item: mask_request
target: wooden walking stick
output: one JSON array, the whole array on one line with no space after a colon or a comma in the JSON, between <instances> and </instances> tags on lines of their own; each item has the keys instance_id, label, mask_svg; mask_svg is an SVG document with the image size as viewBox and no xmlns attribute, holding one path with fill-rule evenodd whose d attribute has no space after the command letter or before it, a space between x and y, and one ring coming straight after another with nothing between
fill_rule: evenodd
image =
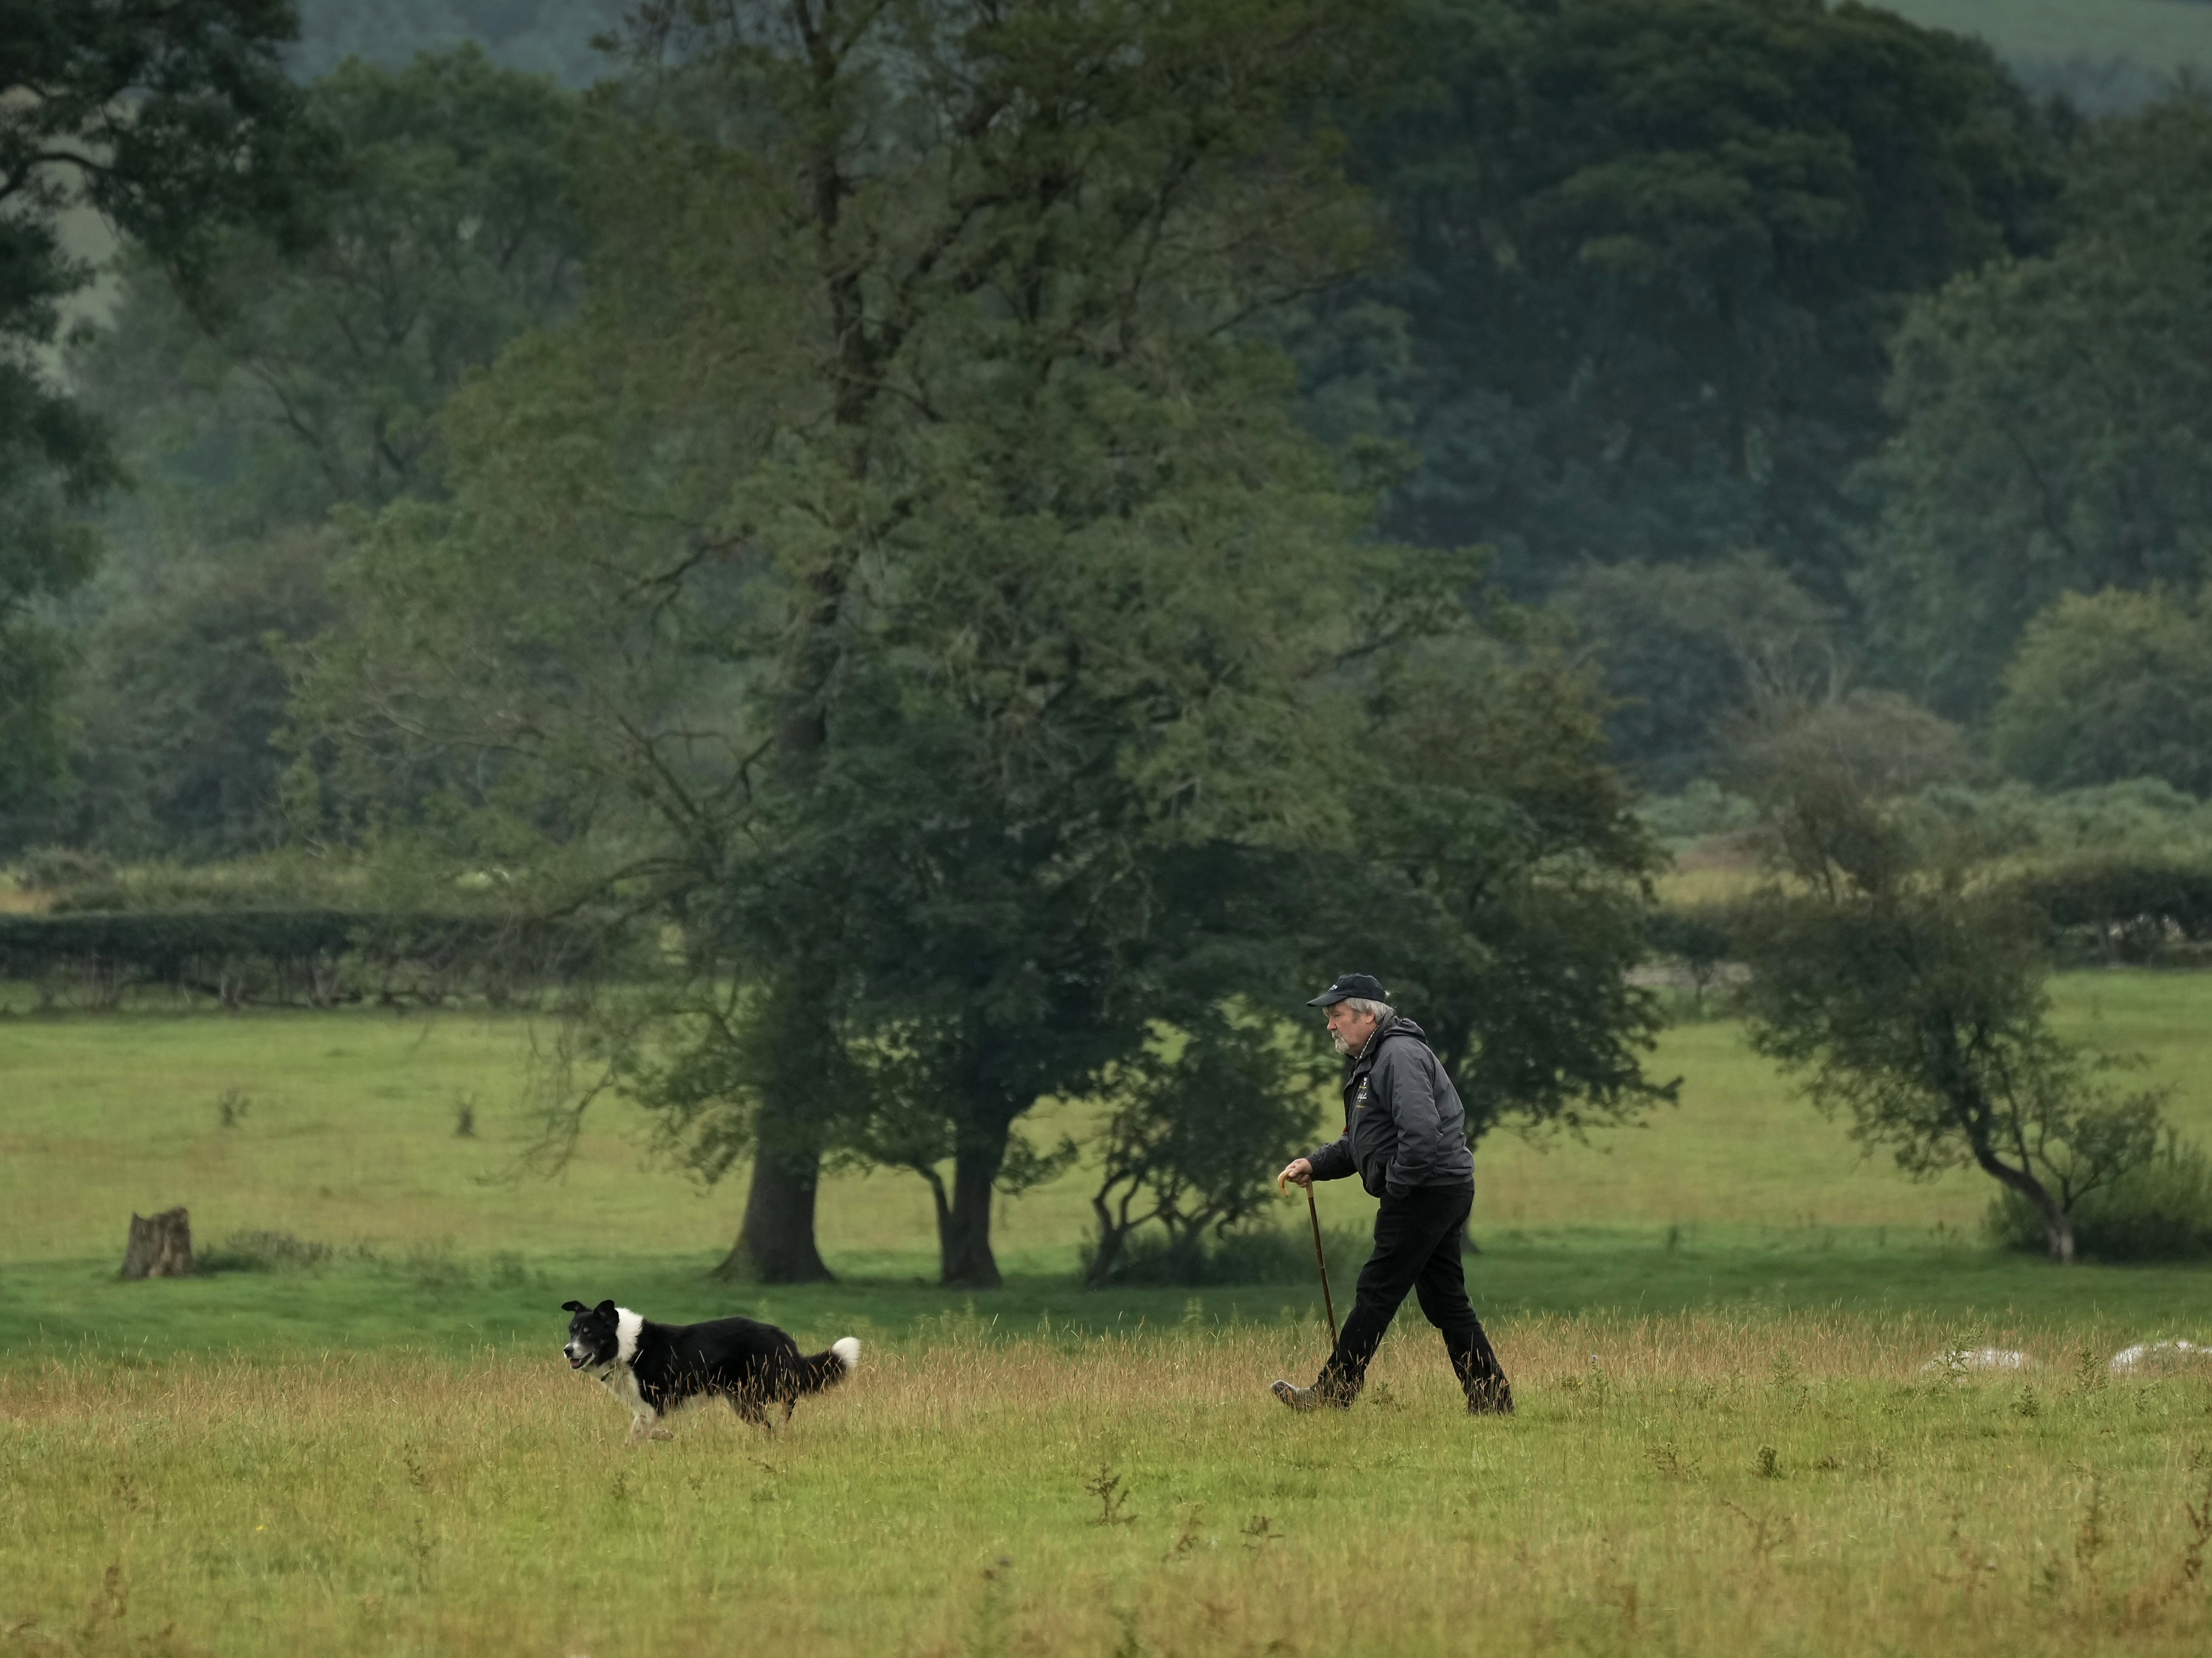
<instances>
[{"instance_id":1,"label":"wooden walking stick","mask_svg":"<svg viewBox=\"0 0 2212 1658\"><path fill-rule=\"evenodd\" d=\"M1316 1256L1334 1350L1338 1341L1338 1327L1334 1311L1314 1195L1310 1181L1305 1188Z\"/></svg>"},{"instance_id":2,"label":"wooden walking stick","mask_svg":"<svg viewBox=\"0 0 2212 1658\"><path fill-rule=\"evenodd\" d=\"M1304 1184L1315 1248L1334 1350L1338 1341L1338 1327L1334 1315L1316 1204L1310 1178ZM1279 1191L1283 1183L1279 1177Z\"/></svg>"}]
</instances>

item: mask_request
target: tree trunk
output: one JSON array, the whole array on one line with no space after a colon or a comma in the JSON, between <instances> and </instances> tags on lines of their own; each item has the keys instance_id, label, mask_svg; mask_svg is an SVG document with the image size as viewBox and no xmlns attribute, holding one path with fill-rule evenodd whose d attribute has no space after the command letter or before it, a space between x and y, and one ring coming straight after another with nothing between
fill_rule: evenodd
<instances>
[{"instance_id":1,"label":"tree trunk","mask_svg":"<svg viewBox=\"0 0 2212 1658\"><path fill-rule=\"evenodd\" d=\"M1091 1201L1097 1221L1097 1242L1085 1275L1085 1288L1105 1288L1116 1267L1129 1227L1118 1224L1103 1194L1094 1194Z\"/></svg>"},{"instance_id":2,"label":"tree trunk","mask_svg":"<svg viewBox=\"0 0 2212 1658\"><path fill-rule=\"evenodd\" d=\"M813 1148L773 1150L764 1145L756 1157L745 1212L737 1242L713 1275L722 1279L771 1284L832 1282L835 1278L819 1254L814 1234L820 1151Z\"/></svg>"},{"instance_id":3,"label":"tree trunk","mask_svg":"<svg viewBox=\"0 0 2212 1658\"><path fill-rule=\"evenodd\" d=\"M191 1276L195 1271L187 1208L179 1206L149 1218L133 1213L130 1224L129 1240L120 1275L125 1280Z\"/></svg>"},{"instance_id":4,"label":"tree trunk","mask_svg":"<svg viewBox=\"0 0 2212 1658\"><path fill-rule=\"evenodd\" d=\"M990 1228L996 1177L1004 1159L1005 1135L1001 1133L994 1147L980 1145L962 1147L956 1154L950 1204L938 1197L942 1283L948 1287L995 1290L1002 1282L991 1245Z\"/></svg>"},{"instance_id":5,"label":"tree trunk","mask_svg":"<svg viewBox=\"0 0 2212 1658\"><path fill-rule=\"evenodd\" d=\"M2054 1206L2045 1212L2045 1221L2050 1258L2054 1264L2071 1265L2075 1258L2075 1243L2071 1217Z\"/></svg>"},{"instance_id":6,"label":"tree trunk","mask_svg":"<svg viewBox=\"0 0 2212 1658\"><path fill-rule=\"evenodd\" d=\"M1987 1145L1978 1142L1972 1146L1977 1163L1987 1173L2025 1199L2040 1216L2045 1230L2050 1260L2055 1264L2069 1265L2075 1260L2075 1248L2072 1218L2051 1193L2031 1172L2005 1164Z\"/></svg>"},{"instance_id":7,"label":"tree trunk","mask_svg":"<svg viewBox=\"0 0 2212 1658\"><path fill-rule=\"evenodd\" d=\"M754 1158L748 1199L738 1240L714 1275L722 1278L769 1284L793 1284L835 1281L817 1248L815 1229L818 1181L831 1095L823 1080L835 1073L835 1035L805 1016L805 997L796 972L786 972L769 987L767 1005L759 1011L769 1042L769 1073L763 1078L753 1124Z\"/></svg>"}]
</instances>

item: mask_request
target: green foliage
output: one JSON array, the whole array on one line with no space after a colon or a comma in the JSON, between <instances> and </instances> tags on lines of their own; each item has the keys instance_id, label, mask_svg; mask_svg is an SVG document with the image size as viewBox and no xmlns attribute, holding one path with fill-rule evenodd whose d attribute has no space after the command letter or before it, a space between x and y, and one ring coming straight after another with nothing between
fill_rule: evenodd
<instances>
[{"instance_id":1,"label":"green foliage","mask_svg":"<svg viewBox=\"0 0 2212 1658\"><path fill-rule=\"evenodd\" d=\"M564 316L578 301L584 235L568 197L587 124L582 104L533 77L494 67L479 49L467 46L388 72L351 61L307 90L307 110L340 147L336 166L304 198L318 236L304 251L246 230L216 239L204 258L201 280L182 291L143 260L130 269L114 326L80 362L91 397L123 433L155 530L218 536L262 533L281 524L317 522L336 503L378 507L400 495L435 495L441 489L435 415L468 373L491 361L514 336Z\"/></svg>"},{"instance_id":2,"label":"green foliage","mask_svg":"<svg viewBox=\"0 0 2212 1658\"><path fill-rule=\"evenodd\" d=\"M1626 785L1597 761L1602 733L1586 675L1538 641L1518 646L1479 635L1426 641L1381 659L1364 683L1355 759L1346 762L1352 826L1346 843L1313 863L1304 878L1308 976L1320 982L1358 963L1382 977L1397 1005L1416 1016L1457 1084L1474 1139L1510 1118L1526 1127L1569 1128L1632 1117L1674 1091L1644 1074L1641 1060L1663 1019L1654 996L1628 981L1644 952L1648 882L1663 856L1632 808ZM1510 612L1492 620L1506 631L1517 623Z\"/></svg>"},{"instance_id":3,"label":"green foliage","mask_svg":"<svg viewBox=\"0 0 2212 1658\"><path fill-rule=\"evenodd\" d=\"M2192 591L2212 573L2204 525L2212 519L2212 439L2204 421L2212 322L2201 278L2201 251L2212 208L2212 106L2198 91L2180 92L2136 116L2092 130L2070 162L2063 243L2049 256L1993 265L1917 304L1897 337L1887 401L1899 427L1865 474L1882 507L1859 582L1876 646L1899 676L1955 714L1985 709L2028 622L2068 593L2169 585Z\"/></svg>"},{"instance_id":4,"label":"green foliage","mask_svg":"<svg viewBox=\"0 0 2212 1658\"><path fill-rule=\"evenodd\" d=\"M2043 863L2109 857L2185 861L2212 856L2212 805L2181 793L2159 779L2136 779L2120 783L2045 793L2014 781L1988 788L1942 784L1925 791L1917 804L1987 857L2019 856Z\"/></svg>"},{"instance_id":5,"label":"green foliage","mask_svg":"<svg viewBox=\"0 0 2212 1658\"><path fill-rule=\"evenodd\" d=\"M1644 799L1638 805L1638 813L1656 839L1675 852L1709 836L1733 835L1752 828L1757 818L1753 804L1709 778L1700 778L1675 795Z\"/></svg>"},{"instance_id":6,"label":"green foliage","mask_svg":"<svg viewBox=\"0 0 2212 1658\"><path fill-rule=\"evenodd\" d=\"M1730 767L1735 783L1761 810L1760 834L1771 859L1823 894L1891 890L1906 880L1917 865L1946 850L1954 837L1914 807L1918 799L1939 786L1969 780L1978 769L1963 732L1896 693L1859 689L1820 703L1776 701L1747 714L1733 728Z\"/></svg>"},{"instance_id":7,"label":"green foliage","mask_svg":"<svg viewBox=\"0 0 2212 1658\"><path fill-rule=\"evenodd\" d=\"M1972 1163L2019 1193L2039 1215L2051 1259L2070 1261L2077 1242L2071 1218L2078 1202L2146 1159L2157 1141L2160 1099L2154 1091L2121 1096L2098 1083L2095 1066L2044 1029L2045 1009L2038 990L2043 965L2032 914L2014 905L1939 888L1827 902L1769 897L1748 910L1736 930L1753 973L1744 996L1758 1049L1806 1076L1806 1092L1822 1111L1845 1115L1866 1151L1888 1151L1903 1170L1920 1175Z\"/></svg>"},{"instance_id":8,"label":"green foliage","mask_svg":"<svg viewBox=\"0 0 2212 1658\"><path fill-rule=\"evenodd\" d=\"M2158 1152L2081 1199L2073 1212L2077 1248L2093 1259L2111 1261L2194 1259L2212 1252L2212 1158L2200 1147L2170 1133ZM2042 1252L2048 1245L2041 1215L2019 1194L2007 1190L1992 1200L1984 1228L1994 1241L2009 1248Z\"/></svg>"},{"instance_id":9,"label":"green foliage","mask_svg":"<svg viewBox=\"0 0 2212 1658\"><path fill-rule=\"evenodd\" d=\"M453 408L453 509L393 508L364 535L352 582L362 620L320 648L310 709L378 786L362 810L394 810L381 744L495 757L451 817L456 838L504 831L555 841L588 822L629 890L679 927L694 985L760 984L783 1007L802 992L840 1046L870 1055L902 1145L947 1149L945 1276L993 1283L988 1212L1023 1113L1139 1047L1198 921L1209 848L1311 840L1342 822L1312 734L1314 682L1347 648L1450 616L1443 583L1385 595L1389 556L1356 544L1363 503L1296 425L1284 366L1236 332L1239 316L1346 258L1359 225L1320 141L1287 124L1349 26L1348 13L1269 0L1192 16L1149 0L1078 14L981 15L940 32L921 8L822 11L838 52L810 66L738 16L647 11L646 45L691 64L608 157L589 191L601 234L591 308L576 327L520 347ZM726 1136L824 1149L825 1090L789 1071L786 1086L726 1095ZM702 991L690 1031L712 1046L739 1039Z\"/></svg>"},{"instance_id":10,"label":"green foliage","mask_svg":"<svg viewBox=\"0 0 2212 1658\"><path fill-rule=\"evenodd\" d=\"M72 981L93 1007L112 1007L136 984L199 989L240 1006L255 992L325 1005L335 996L335 963L349 948L359 917L335 911L269 911L237 914L145 912L0 916L0 975L40 984L49 999Z\"/></svg>"},{"instance_id":11,"label":"green foliage","mask_svg":"<svg viewBox=\"0 0 2212 1658\"><path fill-rule=\"evenodd\" d=\"M1942 784L1899 805L1899 821L1923 847L1948 846L1981 865L1980 880L2035 908L2070 958L2106 963L2191 961L2212 931L2212 806L2153 778L2042 795L2017 782L1987 789Z\"/></svg>"},{"instance_id":12,"label":"green foliage","mask_svg":"<svg viewBox=\"0 0 2212 1658\"><path fill-rule=\"evenodd\" d=\"M1510 587L1540 593L1586 558L1674 562L1762 546L1826 596L1840 594L1845 556L1843 469L1881 439L1882 338L1900 302L2002 253L2031 248L2051 184L2045 140L2027 101L1984 46L1873 9L1743 0L1426 0L1408 9L1390 88L1353 143L1406 255L1404 271L1353 296L1314 347L1318 377L1362 385L1355 403L1421 452L1424 468L1392 501L1395 531L1438 547L1494 539ZM1376 306L1403 314L1401 329L1383 326Z\"/></svg>"},{"instance_id":13,"label":"green foliage","mask_svg":"<svg viewBox=\"0 0 2212 1658\"><path fill-rule=\"evenodd\" d=\"M115 866L98 854L71 847L49 847L35 849L19 859L13 872L18 888L27 892L58 892L112 878Z\"/></svg>"},{"instance_id":14,"label":"green foliage","mask_svg":"<svg viewBox=\"0 0 2212 1658\"><path fill-rule=\"evenodd\" d=\"M1646 935L1654 956L1678 963L1689 976L1698 1007L1702 1009L1704 994L1722 966L1735 957L1735 943L1727 913L1715 906L1692 909L1668 908L1656 910L1647 921Z\"/></svg>"},{"instance_id":15,"label":"green foliage","mask_svg":"<svg viewBox=\"0 0 2212 1658\"><path fill-rule=\"evenodd\" d=\"M1997 757L2014 774L2049 789L2084 786L2141 777L2156 778L2200 798L2212 798L2212 605L2185 606L2162 592L2138 592L2113 589L2089 597L2069 592L2030 621L2003 678L2004 694L1992 714L1990 738Z\"/></svg>"},{"instance_id":16,"label":"green foliage","mask_svg":"<svg viewBox=\"0 0 2212 1658\"><path fill-rule=\"evenodd\" d=\"M574 987L608 972L617 944L604 926L537 922L496 916L418 915L326 909L65 911L46 914L0 914L0 978L33 982L48 1004L69 995L94 1008L113 1008L135 987L154 987L207 994L230 1008L260 1003L323 1006L372 998L388 1003L482 999L495 1006L544 987Z\"/></svg>"},{"instance_id":17,"label":"green foliage","mask_svg":"<svg viewBox=\"0 0 2212 1658\"><path fill-rule=\"evenodd\" d=\"M363 755L388 731L499 756L462 824L578 822L636 850L622 878L681 928L692 992L668 1004L677 1068L632 1075L713 1174L743 1145L792 1145L805 1157L847 1149L916 1169L933 1190L947 1281L988 1284L990 1197L1029 1164L1013 1126L1042 1096L1085 1095L1173 1008L1281 991L1285 899L1315 857L1396 836L1381 904L1419 919L1393 935L1466 1054L1483 1033L1487 1113L1641 1098L1632 1052L1650 1012L1613 969L1634 956L1646 842L1591 755L1598 733L1580 679L1556 662L1486 647L1457 596L1473 567L1362 544L1363 493L1297 426L1286 366L1237 330L1238 319L1356 256L1362 226L1319 137L1289 122L1356 30L1348 13L1259 3L1192 18L1152 3L974 21L964 32L916 33L919 10L874 13L827 85L727 17L648 15L695 72L591 191L603 233L590 309L576 328L523 346L453 409L453 509L393 509L365 536L355 574L363 623L321 647L313 713ZM1317 922L1315 955L1352 948L1379 920L1347 903L1352 929ZM696 136L738 88L745 120ZM868 105L870 141L823 148ZM751 1008L811 1011L758 1029ZM878 52L908 66L879 88Z\"/></svg>"},{"instance_id":18,"label":"green foliage","mask_svg":"<svg viewBox=\"0 0 2212 1658\"><path fill-rule=\"evenodd\" d=\"M19 606L20 614L0 622L0 799L34 797L51 788L65 773L68 734L58 714L70 663L65 639L29 615L36 602ZM35 578L40 586L76 580L81 567L72 567L57 582L49 584L55 571L51 564Z\"/></svg>"},{"instance_id":19,"label":"green foliage","mask_svg":"<svg viewBox=\"0 0 2212 1658\"><path fill-rule=\"evenodd\" d=\"M230 1233L214 1248L199 1251L195 1264L202 1273L239 1272L301 1272L328 1264L336 1253L331 1245L319 1241L302 1239L289 1232L263 1229Z\"/></svg>"},{"instance_id":20,"label":"green foliage","mask_svg":"<svg viewBox=\"0 0 2212 1658\"><path fill-rule=\"evenodd\" d=\"M200 273L210 238L240 219L289 225L294 185L319 146L277 63L278 46L294 33L293 11L284 0L201 0L185 5L134 0L86 0L85 4L10 6L0 37L0 799L47 783L59 770L63 741L55 713L67 659L45 612L89 576L96 544L82 519L119 475L102 425L56 384L49 370L69 301L94 281L94 267L69 251L62 228L67 215L90 210L137 239L153 258L186 278Z\"/></svg>"},{"instance_id":21,"label":"green foliage","mask_svg":"<svg viewBox=\"0 0 2212 1658\"><path fill-rule=\"evenodd\" d=\"M2041 916L2006 890L1969 886L1958 859L1925 841L1905 801L1944 752L1940 722L1896 703L1787 714L1747 737L1741 765L1765 811L1778 865L1788 876L1743 905L1733 931L1752 973L1742 996L1753 1046L1800 1076L1817 1108L1848 1117L1854 1137L1868 1151L1887 1150L1903 1170L1919 1176L1971 1163L2018 1194L2040 1216L2051 1258L2070 1262L2076 1251L2072 1212L2081 1200L2148 1159L2159 1133L2160 1096L2149 1090L2121 1096L2099 1078L2112 1062L2091 1058L2048 1031Z\"/></svg>"},{"instance_id":22,"label":"green foliage","mask_svg":"<svg viewBox=\"0 0 2212 1658\"><path fill-rule=\"evenodd\" d=\"M99 853L59 847L35 851L21 860L16 868L17 884L27 890L48 896L48 908L63 912L143 910L368 908L400 894L383 892L388 877L367 866L290 853L217 865L155 863L120 865Z\"/></svg>"},{"instance_id":23,"label":"green foliage","mask_svg":"<svg viewBox=\"0 0 2212 1658\"><path fill-rule=\"evenodd\" d=\"M1209 1238L1201 1233L1180 1236L1166 1231L1138 1231L1120 1246L1111 1266L1110 1280L1101 1278L1103 1250L1098 1239L1085 1241L1081 1257L1082 1278L1088 1285L1109 1281L1118 1287L1201 1287L1244 1285L1282 1285L1317 1291L1317 1271L1311 1232L1304 1227L1268 1226L1228 1231ZM1323 1230L1323 1248L1341 1284L1372 1249L1371 1236L1357 1228L1336 1227Z\"/></svg>"},{"instance_id":24,"label":"green foliage","mask_svg":"<svg viewBox=\"0 0 2212 1658\"><path fill-rule=\"evenodd\" d=\"M206 549L195 556L116 569L104 584L112 604L83 635L67 707L74 725L66 782L0 825L0 834L39 834L125 858L220 858L273 850L287 838L278 786L286 759L273 740L287 722L291 690L274 648L280 641L305 638L335 619L336 607L325 581L332 546L328 535L289 529L262 539Z\"/></svg>"},{"instance_id":25,"label":"green foliage","mask_svg":"<svg viewBox=\"0 0 2212 1658\"><path fill-rule=\"evenodd\" d=\"M1762 555L1740 554L1696 565L1652 565L1638 561L1586 566L1563 582L1553 599L1598 660L1611 708L1605 721L1612 759L1630 778L1654 792L1675 793L1712 774L1724 752L1723 727L1757 696L1816 693L1839 677L1837 615Z\"/></svg>"},{"instance_id":26,"label":"green foliage","mask_svg":"<svg viewBox=\"0 0 2212 1658\"><path fill-rule=\"evenodd\" d=\"M490 361L516 334L567 313L577 301L583 237L565 196L586 121L579 101L466 49L390 73L351 63L307 90L307 113L340 149L334 165L300 192L317 235L310 246L251 228L210 234L185 287L147 250L126 259L115 321L75 358L85 404L108 421L136 489L108 520L122 555L76 635L65 780L0 812L0 841L65 840L125 856L226 857L270 847L284 836L277 737L290 695L280 651L328 627L337 610L325 580L334 548L319 526L331 508L441 492L435 415L466 374Z\"/></svg>"},{"instance_id":27,"label":"green foliage","mask_svg":"<svg viewBox=\"0 0 2212 1658\"><path fill-rule=\"evenodd\" d=\"M2034 869L2010 882L2011 889L2041 911L2052 928L2081 939L2084 951L2110 963L2173 959L2176 938L2197 944L2212 940L2212 859L2132 859L2106 853Z\"/></svg>"},{"instance_id":28,"label":"green foliage","mask_svg":"<svg viewBox=\"0 0 2212 1658\"><path fill-rule=\"evenodd\" d=\"M1270 1171L1310 1145L1314 1134L1316 1092L1328 1067L1322 1049L1267 1019L1240 1018L1216 1007L1160 1030L1153 1044L1134 1059L1110 1068L1102 1080L1111 1109L1096 1143L1099 1183L1091 1199L1097 1225L1084 1260L1085 1282L1208 1281L1200 1277L1146 1279L1142 1274L1251 1270L1256 1263L1236 1256L1225 1236L1270 1201ZM1148 1249L1155 1222L1164 1242Z\"/></svg>"}]
</instances>

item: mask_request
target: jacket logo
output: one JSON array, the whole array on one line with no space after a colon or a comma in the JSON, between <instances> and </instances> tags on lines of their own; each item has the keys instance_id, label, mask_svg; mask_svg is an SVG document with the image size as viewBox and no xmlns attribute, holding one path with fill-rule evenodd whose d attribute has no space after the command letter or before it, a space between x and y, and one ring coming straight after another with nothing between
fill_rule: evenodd
<instances>
[{"instance_id":1,"label":"jacket logo","mask_svg":"<svg viewBox=\"0 0 2212 1658\"><path fill-rule=\"evenodd\" d=\"M1370 1089L1370 1081L1367 1078L1362 1077L1355 1100L1355 1110L1364 1108L1369 1102Z\"/></svg>"}]
</instances>

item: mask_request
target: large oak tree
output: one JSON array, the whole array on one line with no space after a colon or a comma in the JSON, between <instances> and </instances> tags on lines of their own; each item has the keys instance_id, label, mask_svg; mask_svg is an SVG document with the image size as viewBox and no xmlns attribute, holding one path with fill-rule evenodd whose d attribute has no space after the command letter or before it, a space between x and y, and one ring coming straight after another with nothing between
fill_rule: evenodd
<instances>
[{"instance_id":1,"label":"large oak tree","mask_svg":"<svg viewBox=\"0 0 2212 1658\"><path fill-rule=\"evenodd\" d=\"M1308 117L1360 32L1352 11L1315 0L860 8L800 0L775 9L689 7L647 14L644 70L591 194L599 240L580 323L526 341L457 400L447 424L452 501L389 507L362 535L349 579L356 621L319 648L306 708L374 777L393 756L476 780L407 829L542 864L546 892L614 894L665 931L670 979L602 1004L596 1029L608 1078L655 1110L671 1150L708 1178L750 1160L748 1209L728 1269L784 1279L820 1276L813 1195L826 1157L856 1156L914 1169L933 1189L946 1282L993 1284L992 1199L1050 1165L1018 1127L1040 1099L1087 1092L1156 1040L1156 1021L1246 993L1279 999L1311 933L1352 942L1300 899L1398 802L1443 804L1389 859L1400 872L1493 835L1422 881L1468 970L1434 987L1440 1005L1477 986L1504 997L1450 1038L1498 1096L1553 1114L1587 1093L1609 1110L1646 1096L1629 1051L1648 1014L1618 977L1635 944L1644 845L1590 756L1597 730L1578 681L1534 667L1390 683L1494 701L1447 749L1389 711L1379 669L1422 641L1481 652L1463 597L1476 566L1379 547L1366 536L1373 482L1302 428L1290 367L1248 325L1271 304L1341 277L1364 249L1366 219ZM1486 974L1467 931L1513 926Z\"/></svg>"}]
</instances>

